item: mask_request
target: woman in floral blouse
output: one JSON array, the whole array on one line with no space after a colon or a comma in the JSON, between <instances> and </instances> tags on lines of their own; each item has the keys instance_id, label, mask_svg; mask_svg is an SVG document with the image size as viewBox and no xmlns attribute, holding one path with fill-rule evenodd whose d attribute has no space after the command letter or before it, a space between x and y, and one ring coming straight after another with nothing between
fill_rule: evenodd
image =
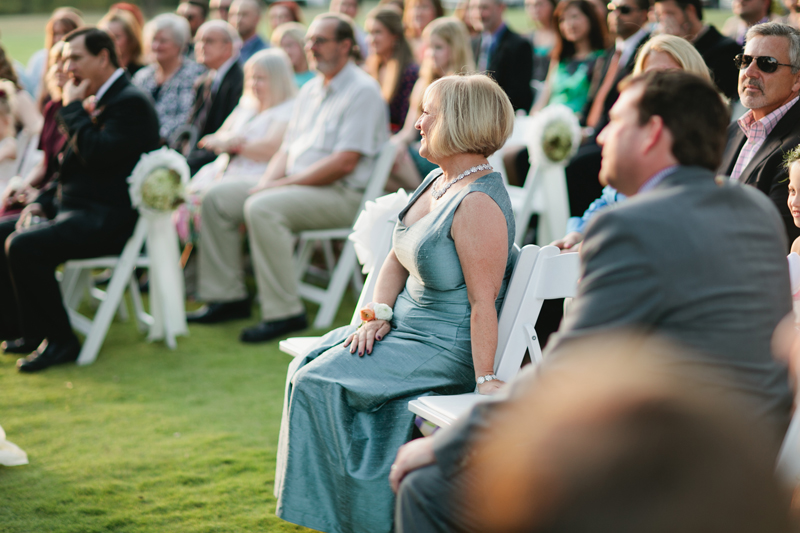
<instances>
[{"instance_id":1,"label":"woman in floral blouse","mask_svg":"<svg viewBox=\"0 0 800 533\"><path fill-rule=\"evenodd\" d=\"M160 135L163 140L168 142L177 129L187 123L195 98L194 82L205 71L204 67L188 59L183 53L191 38L188 22L178 15L168 13L157 16L144 26L145 44L149 47L150 55L155 62L137 72L133 79L133 83L152 96L160 124Z\"/></svg>"}]
</instances>

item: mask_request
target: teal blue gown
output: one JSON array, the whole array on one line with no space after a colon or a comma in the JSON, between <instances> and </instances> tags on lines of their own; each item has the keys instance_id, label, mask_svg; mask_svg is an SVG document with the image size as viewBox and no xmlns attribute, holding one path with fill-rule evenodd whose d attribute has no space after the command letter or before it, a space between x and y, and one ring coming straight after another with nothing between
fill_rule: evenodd
<instances>
[{"instance_id":1,"label":"teal blue gown","mask_svg":"<svg viewBox=\"0 0 800 533\"><path fill-rule=\"evenodd\" d=\"M462 394L475 389L470 337L470 309L465 282L450 230L455 212L463 198L471 192L482 192L493 198L505 215L508 231L508 256L504 280L496 305L499 311L513 265L514 218L509 198L500 174L491 172L465 187L408 228L402 222L408 209L442 171L437 170L428 175L399 216L393 234L393 250L410 275L395 304L391 332L374 345L372 355L357 356L341 345L353 329L352 325L329 332L308 356L296 358L289 366L276 469L275 494L278 499L276 513L281 519L321 531L378 533L392 531L394 496L387 478L398 448L411 439L414 416L408 409L408 402L426 394Z\"/></svg>"}]
</instances>

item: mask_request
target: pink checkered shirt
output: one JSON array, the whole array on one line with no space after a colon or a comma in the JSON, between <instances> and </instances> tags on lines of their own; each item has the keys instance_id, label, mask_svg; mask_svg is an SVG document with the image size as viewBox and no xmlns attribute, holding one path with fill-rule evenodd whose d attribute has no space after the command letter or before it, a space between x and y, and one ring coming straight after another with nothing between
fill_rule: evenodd
<instances>
[{"instance_id":1,"label":"pink checkered shirt","mask_svg":"<svg viewBox=\"0 0 800 533\"><path fill-rule=\"evenodd\" d=\"M787 113L790 108L798 102L799 97L796 97L789 102L758 121L754 120L752 110L748 110L738 121L739 126L746 136L747 140L743 146L738 156L733 170L731 174L731 180L739 180L742 173L753 158L768 136L783 116Z\"/></svg>"}]
</instances>

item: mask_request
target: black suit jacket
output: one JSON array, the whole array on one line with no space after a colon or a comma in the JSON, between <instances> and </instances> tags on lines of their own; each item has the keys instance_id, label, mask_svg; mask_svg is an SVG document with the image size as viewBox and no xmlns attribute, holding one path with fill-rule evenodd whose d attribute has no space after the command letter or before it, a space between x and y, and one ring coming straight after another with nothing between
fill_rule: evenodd
<instances>
[{"instance_id":1,"label":"black suit jacket","mask_svg":"<svg viewBox=\"0 0 800 533\"><path fill-rule=\"evenodd\" d=\"M632 73L636 62L636 57L643 44L649 40L651 34L647 33L642 38L637 44L635 52L629 57L626 63L619 68L615 77L614 82L605 99L603 106L603 112L599 121L595 128L598 133L608 122L608 114L611 108L619 96L618 85L621 80ZM593 104L598 91L604 80L608 71L610 61L615 52L616 48L613 46L606 50L596 64L588 99L581 116L581 123L585 125L586 120Z\"/></svg>"},{"instance_id":2,"label":"black suit jacket","mask_svg":"<svg viewBox=\"0 0 800 533\"><path fill-rule=\"evenodd\" d=\"M240 64L236 61L224 76L216 93L211 96L212 102L204 123L200 124L198 118L203 106L204 85L211 74L210 72L198 79L195 102L189 122L198 128L198 141L206 135L213 134L219 129L238 103L243 93L244 74ZM217 156L211 151L200 149L194 145L187 158L193 176L202 166L214 160Z\"/></svg>"},{"instance_id":3,"label":"black suit jacket","mask_svg":"<svg viewBox=\"0 0 800 533\"><path fill-rule=\"evenodd\" d=\"M142 154L158 148L160 142L158 117L147 95L131 84L127 76L123 75L113 83L96 104L94 112L90 114L83 107L82 102L73 102L61 109L57 116L60 127L68 136L64 147L58 176L51 186L40 194L37 200L50 216L63 208L91 209L95 212L105 212L109 215L130 216L132 212L127 180Z\"/></svg>"},{"instance_id":4,"label":"black suit jacket","mask_svg":"<svg viewBox=\"0 0 800 533\"><path fill-rule=\"evenodd\" d=\"M521 109L527 113L533 105L533 92L530 85L533 69L533 50L530 42L506 26L491 56L486 69L507 94L515 111ZM481 45L481 35L472 40L473 51L477 61Z\"/></svg>"},{"instance_id":5,"label":"black suit jacket","mask_svg":"<svg viewBox=\"0 0 800 533\"><path fill-rule=\"evenodd\" d=\"M693 44L704 60L706 64L712 72L714 80L721 91L729 98L738 100L738 71L734 65L733 58L742 51L742 47L733 40L720 34L714 26L709 25L705 33Z\"/></svg>"},{"instance_id":6,"label":"black suit jacket","mask_svg":"<svg viewBox=\"0 0 800 533\"><path fill-rule=\"evenodd\" d=\"M756 187L769 196L777 208L783 220L788 238L789 246L800 234L800 228L796 227L787 205L788 195L788 172L783 166L783 158L785 153L800 144L800 104L795 104L777 124L740 176L740 181ZM747 138L736 121L729 126L727 143L719 173L727 175L731 174L739 154Z\"/></svg>"}]
</instances>

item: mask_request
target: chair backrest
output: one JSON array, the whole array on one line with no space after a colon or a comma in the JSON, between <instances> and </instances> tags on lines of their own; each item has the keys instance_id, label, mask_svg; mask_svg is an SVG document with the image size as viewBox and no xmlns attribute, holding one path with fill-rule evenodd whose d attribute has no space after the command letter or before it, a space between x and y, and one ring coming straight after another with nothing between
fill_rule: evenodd
<instances>
[{"instance_id":1,"label":"chair backrest","mask_svg":"<svg viewBox=\"0 0 800 533\"><path fill-rule=\"evenodd\" d=\"M545 299L573 297L576 293L580 267L579 254L575 253L560 254L560 250L553 246L538 247L530 245L524 247L520 252L501 311L498 326L498 344L495 356L495 373L502 381L509 381L519 370L527 348L530 352L532 362L537 363L542 361L541 350L535 330L535 324Z\"/></svg>"},{"instance_id":2,"label":"chair backrest","mask_svg":"<svg viewBox=\"0 0 800 533\"><path fill-rule=\"evenodd\" d=\"M371 201L384 194L385 187L395 159L397 150L397 144L387 141L382 147L379 153L371 175L360 204L358 211L359 214L364 208L367 201Z\"/></svg>"},{"instance_id":3,"label":"chair backrest","mask_svg":"<svg viewBox=\"0 0 800 533\"><path fill-rule=\"evenodd\" d=\"M361 323L360 310L368 303L372 301L372 297L379 272L392 247L392 236L398 211L385 212L383 218L375 222L372 230L373 234L376 238L371 239L371 242L378 243L372 250L373 258L373 266L364 283L350 324L356 326Z\"/></svg>"}]
</instances>

